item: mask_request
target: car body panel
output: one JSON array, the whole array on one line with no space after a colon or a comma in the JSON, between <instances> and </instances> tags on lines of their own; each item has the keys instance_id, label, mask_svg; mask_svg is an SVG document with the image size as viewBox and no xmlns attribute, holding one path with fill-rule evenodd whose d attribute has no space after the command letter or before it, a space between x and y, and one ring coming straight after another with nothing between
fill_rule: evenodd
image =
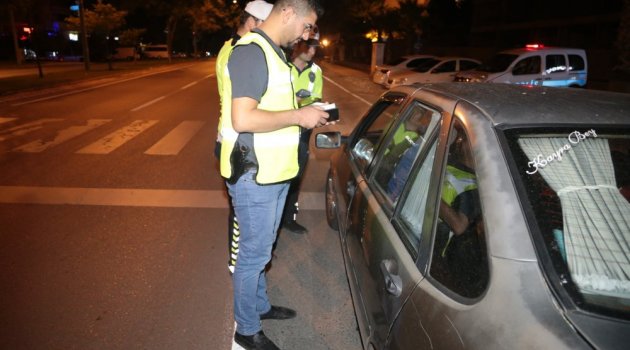
<instances>
[{"instance_id":1,"label":"car body panel","mask_svg":"<svg viewBox=\"0 0 630 350\"><path fill-rule=\"evenodd\" d=\"M499 54L514 55L515 59L505 70L497 72L484 71L482 67L478 70L469 71L456 74L456 81L484 82L518 84L539 86L560 87L584 87L587 82L587 78L588 66L585 52L581 49L547 47L538 49L516 49L503 51ZM526 70L521 73L518 72L519 68L519 64L524 64L529 60L538 57L537 68L529 73ZM555 65L547 61L548 56L563 56L563 63L559 65ZM571 62L577 59L583 67L572 67Z\"/></svg>"},{"instance_id":2,"label":"car body panel","mask_svg":"<svg viewBox=\"0 0 630 350\"><path fill-rule=\"evenodd\" d=\"M481 64L481 62L472 58L456 57L437 57L438 62L434 65L425 71L420 72L413 69L395 72L391 72L387 81L382 84L387 88L392 88L399 85L418 83L429 83L452 82L459 71L465 71L460 68L465 65L467 71L472 69Z\"/></svg>"},{"instance_id":3,"label":"car body panel","mask_svg":"<svg viewBox=\"0 0 630 350\"><path fill-rule=\"evenodd\" d=\"M436 57L432 55L426 55L410 55L401 57L401 62L395 65L380 65L376 66L374 71L372 75L372 81L376 83L381 85L386 83L390 74L396 72L408 70L416 66L427 59Z\"/></svg>"},{"instance_id":4,"label":"car body panel","mask_svg":"<svg viewBox=\"0 0 630 350\"><path fill-rule=\"evenodd\" d=\"M388 208L374 184L371 169L379 164L386 148L378 149L366 170L354 165L350 150L344 146L332 157L331 163L337 196L342 197L349 179L357 186L345 200L346 212L339 216L343 255L364 348L391 349L427 348L458 349L551 348L555 349L622 348L630 341L630 323L584 311L575 305L559 285L564 282L545 271L545 256L537 249L523 206L523 195L515 184L508 155L502 146L504 129L567 125L574 127L601 125L630 127L630 100L627 95L592 91L526 87L503 84L470 84L450 83L401 86L387 93L407 96L395 118L398 126L412 105L420 103L438 111L442 117L435 139L437 145L434 159L418 157L414 170L423 162L430 162L433 167L430 174L427 207L417 252L410 251L400 233L399 206ZM488 276L486 287L477 296L465 297L452 290L435 277L431 269L437 210L451 134L454 122L461 125L469 139L478 186L487 254ZM397 298L386 291L392 282L385 279L389 270L402 287ZM392 127L382 139L386 143L396 129ZM385 262L391 269L383 268Z\"/></svg>"}]
</instances>

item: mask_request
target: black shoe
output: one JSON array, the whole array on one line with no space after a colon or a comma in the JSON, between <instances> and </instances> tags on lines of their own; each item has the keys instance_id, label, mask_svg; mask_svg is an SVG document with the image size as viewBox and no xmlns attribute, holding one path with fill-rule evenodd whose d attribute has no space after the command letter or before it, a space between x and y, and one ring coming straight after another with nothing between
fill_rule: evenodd
<instances>
[{"instance_id":1,"label":"black shoe","mask_svg":"<svg viewBox=\"0 0 630 350\"><path fill-rule=\"evenodd\" d=\"M290 231L297 234L303 234L308 232L307 228L301 225L294 220L286 222L282 225L283 230L284 229Z\"/></svg>"},{"instance_id":2,"label":"black shoe","mask_svg":"<svg viewBox=\"0 0 630 350\"><path fill-rule=\"evenodd\" d=\"M260 320L271 319L282 320L294 318L296 315L295 311L289 308L278 306L274 306L272 305L270 310L265 313L260 315Z\"/></svg>"},{"instance_id":3,"label":"black shoe","mask_svg":"<svg viewBox=\"0 0 630 350\"><path fill-rule=\"evenodd\" d=\"M262 330L257 333L253 335L249 336L244 336L235 331L234 340L235 342L247 350L280 350L270 339L266 337Z\"/></svg>"}]
</instances>

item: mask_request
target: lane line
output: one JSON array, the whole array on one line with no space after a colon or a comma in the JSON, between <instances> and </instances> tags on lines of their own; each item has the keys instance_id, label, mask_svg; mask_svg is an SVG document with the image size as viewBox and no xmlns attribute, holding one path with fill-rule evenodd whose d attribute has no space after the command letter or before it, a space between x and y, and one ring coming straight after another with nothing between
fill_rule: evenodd
<instances>
[{"instance_id":1,"label":"lane line","mask_svg":"<svg viewBox=\"0 0 630 350\"><path fill-rule=\"evenodd\" d=\"M177 155L181 150L194 136L205 123L204 121L184 121L146 151L143 153L153 155Z\"/></svg>"},{"instance_id":2,"label":"lane line","mask_svg":"<svg viewBox=\"0 0 630 350\"><path fill-rule=\"evenodd\" d=\"M12 106L19 106L39 102L66 96L96 89L137 79L159 74L166 73L173 71L187 68L193 66L193 64L180 67L176 67L162 71L149 73L134 77L128 78L129 79L118 80L111 82L82 89L74 90L59 94L40 98L23 102L12 104Z\"/></svg>"},{"instance_id":3,"label":"lane line","mask_svg":"<svg viewBox=\"0 0 630 350\"><path fill-rule=\"evenodd\" d=\"M110 119L91 119L87 121L86 125L74 126L58 131L54 139L49 141L45 141L41 139L28 143L13 149L13 151L18 152L36 153L41 152L49 148L57 145L96 128L112 120Z\"/></svg>"},{"instance_id":4,"label":"lane line","mask_svg":"<svg viewBox=\"0 0 630 350\"><path fill-rule=\"evenodd\" d=\"M188 88L197 84L198 82L199 81L195 81L193 82L188 84L180 88L180 90L184 90Z\"/></svg>"},{"instance_id":5,"label":"lane line","mask_svg":"<svg viewBox=\"0 0 630 350\"><path fill-rule=\"evenodd\" d=\"M10 118L0 117L0 124L9 122L18 119L16 118Z\"/></svg>"},{"instance_id":6,"label":"lane line","mask_svg":"<svg viewBox=\"0 0 630 350\"><path fill-rule=\"evenodd\" d=\"M325 76L322 77L342 90L346 92L352 96L363 102L369 106L370 106L374 103L372 103L353 93L338 83L329 78Z\"/></svg>"},{"instance_id":7,"label":"lane line","mask_svg":"<svg viewBox=\"0 0 630 350\"><path fill-rule=\"evenodd\" d=\"M75 152L81 154L108 154L124 144L134 138L147 129L156 124L159 120L136 120L131 124L119 129L91 144Z\"/></svg>"},{"instance_id":8,"label":"lane line","mask_svg":"<svg viewBox=\"0 0 630 350\"><path fill-rule=\"evenodd\" d=\"M227 193L223 190L180 190L158 189L127 189L93 188L53 187L19 186L0 186L0 203L56 205L84 205L107 206L146 207L179 208L228 209ZM300 210L324 210L324 192L301 192L300 197Z\"/></svg>"},{"instance_id":9,"label":"lane line","mask_svg":"<svg viewBox=\"0 0 630 350\"><path fill-rule=\"evenodd\" d=\"M164 99L169 95L165 95L160 97L159 97L152 100L137 107L133 109L131 109L131 112L135 112L146 107L151 105Z\"/></svg>"}]
</instances>

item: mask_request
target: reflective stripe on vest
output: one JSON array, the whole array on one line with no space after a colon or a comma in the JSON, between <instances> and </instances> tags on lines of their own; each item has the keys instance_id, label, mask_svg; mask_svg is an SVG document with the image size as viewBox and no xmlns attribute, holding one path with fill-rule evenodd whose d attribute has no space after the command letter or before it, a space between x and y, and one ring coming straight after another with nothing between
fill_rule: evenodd
<instances>
[{"instance_id":1,"label":"reflective stripe on vest","mask_svg":"<svg viewBox=\"0 0 630 350\"><path fill-rule=\"evenodd\" d=\"M450 207L452 205L458 195L466 191L472 190L477 188L476 178L475 175L450 165L447 166L446 179L442 193L442 198Z\"/></svg>"},{"instance_id":2,"label":"reflective stripe on vest","mask_svg":"<svg viewBox=\"0 0 630 350\"><path fill-rule=\"evenodd\" d=\"M226 69L227 63L232 46L232 37L226 41L218 53L216 61L215 70L217 80L219 96L219 100L221 105L223 104L223 86L224 72ZM218 139L221 140L222 136L221 129L222 131L223 108L221 108L220 114L218 122Z\"/></svg>"},{"instance_id":3,"label":"reflective stripe on vest","mask_svg":"<svg viewBox=\"0 0 630 350\"><path fill-rule=\"evenodd\" d=\"M297 175L299 168L298 160L299 129L297 125L265 133L253 133L254 150L258 165L256 180L258 184L267 184L280 182L291 179ZM242 37L234 47L242 45L254 44L259 46L265 55L268 72L268 81L267 88L258 105L258 109L270 111L280 111L296 109L296 102L292 83L291 68L287 63L285 57L280 57L268 41L257 32L250 32ZM220 163L221 175L226 178L231 178L232 172L230 158L239 134L233 129L231 117L222 118L221 132L223 139L221 150ZM223 84L223 91L224 101L231 101L231 83L227 64L224 69ZM223 116L231 116L231 103L224 103L221 107Z\"/></svg>"}]
</instances>

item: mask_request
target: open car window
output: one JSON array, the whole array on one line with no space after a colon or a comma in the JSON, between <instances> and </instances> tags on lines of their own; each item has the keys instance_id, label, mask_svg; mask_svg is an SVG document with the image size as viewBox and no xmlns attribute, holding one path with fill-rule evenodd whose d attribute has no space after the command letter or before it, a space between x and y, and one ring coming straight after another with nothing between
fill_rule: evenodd
<instances>
[{"instance_id":1,"label":"open car window","mask_svg":"<svg viewBox=\"0 0 630 350\"><path fill-rule=\"evenodd\" d=\"M365 122L359 123L358 127L354 132L352 142L349 146L352 157L356 164L363 173L371 162L375 153L383 138L385 133L390 127L394 121L403 99L402 96L386 96L373 106L364 118Z\"/></svg>"}]
</instances>

